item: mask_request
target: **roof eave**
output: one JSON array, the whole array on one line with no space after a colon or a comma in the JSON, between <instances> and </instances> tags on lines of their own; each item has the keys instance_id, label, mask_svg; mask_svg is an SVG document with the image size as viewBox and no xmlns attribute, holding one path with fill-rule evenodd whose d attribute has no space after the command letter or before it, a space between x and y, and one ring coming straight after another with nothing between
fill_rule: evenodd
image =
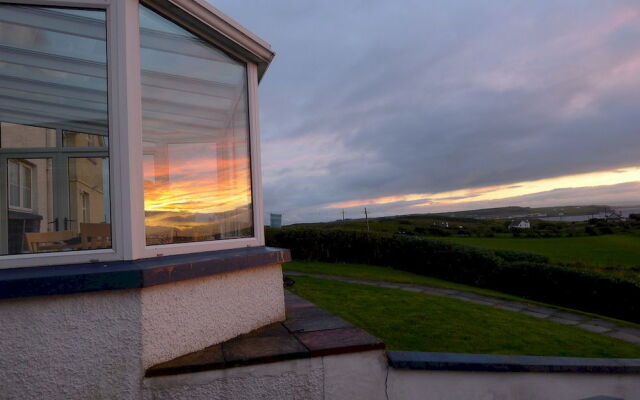
<instances>
[{"instance_id":1,"label":"roof eave","mask_svg":"<svg viewBox=\"0 0 640 400\"><path fill-rule=\"evenodd\" d=\"M261 79L275 55L271 48L270 44L260 38L242 26L237 22L204 0L141 0L142 3L163 14L168 18L175 20L196 34L213 42L229 53L245 61L257 64L258 70L258 79Z\"/></svg>"}]
</instances>

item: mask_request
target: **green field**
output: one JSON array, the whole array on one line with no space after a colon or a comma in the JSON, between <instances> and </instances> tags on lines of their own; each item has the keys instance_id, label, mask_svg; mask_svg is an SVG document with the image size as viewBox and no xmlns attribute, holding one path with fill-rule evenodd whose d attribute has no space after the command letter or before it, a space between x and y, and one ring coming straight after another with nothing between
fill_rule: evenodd
<instances>
[{"instance_id":1,"label":"green field","mask_svg":"<svg viewBox=\"0 0 640 400\"><path fill-rule=\"evenodd\" d=\"M572 327L512 312L452 299L392 289L303 277L295 277L296 284L290 289L295 293L381 338L386 344L388 349L414 351L562 356L640 358L640 347L618 340Z\"/></svg>"},{"instance_id":2,"label":"green field","mask_svg":"<svg viewBox=\"0 0 640 400\"><path fill-rule=\"evenodd\" d=\"M466 237L438 237L434 239L452 242L495 250L511 250L539 254L547 256L554 262L573 264L577 263L597 267L640 267L640 237L627 235L603 235L599 236L573 237L569 238L494 238Z\"/></svg>"},{"instance_id":3,"label":"green field","mask_svg":"<svg viewBox=\"0 0 640 400\"><path fill-rule=\"evenodd\" d=\"M439 288L456 290L474 293L506 300L530 303L583 315L588 318L592 318L610 321L620 325L636 328L640 328L640 325L629 322L590 313L543 303L487 289L461 284L440 279L398 270L389 267L360 264L334 263L300 260L296 260L282 264L285 275L289 270L303 273L345 277L369 280L373 281L399 283L407 283Z\"/></svg>"}]
</instances>

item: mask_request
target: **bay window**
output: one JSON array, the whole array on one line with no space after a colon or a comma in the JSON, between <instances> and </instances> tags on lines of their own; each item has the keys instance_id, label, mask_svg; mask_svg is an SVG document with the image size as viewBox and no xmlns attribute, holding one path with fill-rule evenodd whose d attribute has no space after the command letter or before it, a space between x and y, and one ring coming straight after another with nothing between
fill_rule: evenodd
<instances>
[{"instance_id":1,"label":"bay window","mask_svg":"<svg viewBox=\"0 0 640 400\"><path fill-rule=\"evenodd\" d=\"M266 44L242 29L217 18L208 5L195 1L171 0L138 1L134 0L36 0L17 3L0 0L0 268L133 259L263 245L257 106L257 82L273 55Z\"/></svg>"}]
</instances>

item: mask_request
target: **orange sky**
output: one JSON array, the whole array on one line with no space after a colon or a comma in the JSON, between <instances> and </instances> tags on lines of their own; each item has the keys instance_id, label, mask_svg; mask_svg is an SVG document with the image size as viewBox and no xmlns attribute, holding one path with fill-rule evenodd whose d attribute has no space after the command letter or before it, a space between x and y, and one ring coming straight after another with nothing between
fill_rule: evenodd
<instances>
[{"instance_id":1,"label":"orange sky","mask_svg":"<svg viewBox=\"0 0 640 400\"><path fill-rule=\"evenodd\" d=\"M208 213L228 211L249 203L251 198L250 187L250 177L247 158L240 158L235 160L210 160L198 159L185 162L172 163L170 168L166 168L170 175L153 174L154 168L145 167L145 211L182 211ZM156 165L156 171L163 168ZM181 179L172 179L179 175Z\"/></svg>"},{"instance_id":2,"label":"orange sky","mask_svg":"<svg viewBox=\"0 0 640 400\"><path fill-rule=\"evenodd\" d=\"M189 154L182 157L169 157L169 161L164 161L159 157L145 157L144 168L145 185L144 194L144 211L156 211L146 215L146 226L169 226L181 229L186 229L209 223L205 221L195 221L194 214L215 214L231 212L235 210L244 209L251 204L251 187L249 163L248 157L241 157L234 159L211 158L209 155Z\"/></svg>"},{"instance_id":3,"label":"orange sky","mask_svg":"<svg viewBox=\"0 0 640 400\"><path fill-rule=\"evenodd\" d=\"M463 203L485 202L495 200L500 200L559 189L593 187L634 182L640 182L640 167L626 167L617 169L549 178L537 180L517 182L504 185L489 186L476 188L470 188L444 192L422 193L354 200L330 204L324 208L330 209L356 207L370 205L379 205L403 202L423 201L412 206L419 207L439 205L453 205Z\"/></svg>"}]
</instances>

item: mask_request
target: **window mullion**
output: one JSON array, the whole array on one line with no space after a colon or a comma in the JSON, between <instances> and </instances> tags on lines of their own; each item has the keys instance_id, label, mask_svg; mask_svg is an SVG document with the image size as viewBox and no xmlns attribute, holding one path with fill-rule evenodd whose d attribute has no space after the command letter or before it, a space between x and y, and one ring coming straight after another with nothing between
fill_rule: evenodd
<instances>
[{"instance_id":1,"label":"window mullion","mask_svg":"<svg viewBox=\"0 0 640 400\"><path fill-rule=\"evenodd\" d=\"M144 248L144 217L142 185L143 181L142 166L141 101L138 8L138 0L111 0L108 38L109 42L109 100L111 139L110 144L113 197L112 218L114 225L115 249L126 259L141 258Z\"/></svg>"}]
</instances>

